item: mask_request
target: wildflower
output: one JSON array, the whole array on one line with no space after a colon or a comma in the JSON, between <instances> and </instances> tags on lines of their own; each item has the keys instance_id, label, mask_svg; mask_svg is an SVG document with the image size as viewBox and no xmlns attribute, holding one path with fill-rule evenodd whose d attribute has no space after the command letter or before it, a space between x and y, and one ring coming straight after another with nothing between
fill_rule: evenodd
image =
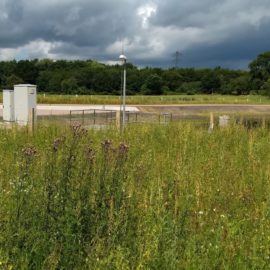
<instances>
[{"instance_id":1,"label":"wildflower","mask_svg":"<svg viewBox=\"0 0 270 270\"><path fill-rule=\"evenodd\" d=\"M122 155L127 155L129 147L127 147L129 146L123 143L120 143L118 150L119 150L119 154Z\"/></svg>"},{"instance_id":2,"label":"wildflower","mask_svg":"<svg viewBox=\"0 0 270 270\"><path fill-rule=\"evenodd\" d=\"M61 137L56 139L55 140L53 143L52 148L54 152L57 152L59 148L60 145L65 141L66 137L64 136Z\"/></svg>"},{"instance_id":3,"label":"wildflower","mask_svg":"<svg viewBox=\"0 0 270 270\"><path fill-rule=\"evenodd\" d=\"M22 151L25 157L30 158L34 156L37 152L36 148L32 145L28 145L22 149Z\"/></svg>"},{"instance_id":4,"label":"wildflower","mask_svg":"<svg viewBox=\"0 0 270 270\"><path fill-rule=\"evenodd\" d=\"M105 140L101 143L103 151L107 153L111 148L112 144L112 141L107 139L108 140Z\"/></svg>"},{"instance_id":5,"label":"wildflower","mask_svg":"<svg viewBox=\"0 0 270 270\"><path fill-rule=\"evenodd\" d=\"M82 125L78 123L74 123L71 127L71 130L73 134L73 137L78 137L82 136L87 135L87 131L86 129L82 127Z\"/></svg>"},{"instance_id":6,"label":"wildflower","mask_svg":"<svg viewBox=\"0 0 270 270\"><path fill-rule=\"evenodd\" d=\"M199 211L198 213L199 215L203 215L203 211Z\"/></svg>"},{"instance_id":7,"label":"wildflower","mask_svg":"<svg viewBox=\"0 0 270 270\"><path fill-rule=\"evenodd\" d=\"M225 215L223 214L220 215L221 218L225 218Z\"/></svg>"},{"instance_id":8,"label":"wildflower","mask_svg":"<svg viewBox=\"0 0 270 270\"><path fill-rule=\"evenodd\" d=\"M86 157L88 161L90 161L91 164L94 160L96 156L95 153L95 151L89 146L87 146L85 150Z\"/></svg>"}]
</instances>

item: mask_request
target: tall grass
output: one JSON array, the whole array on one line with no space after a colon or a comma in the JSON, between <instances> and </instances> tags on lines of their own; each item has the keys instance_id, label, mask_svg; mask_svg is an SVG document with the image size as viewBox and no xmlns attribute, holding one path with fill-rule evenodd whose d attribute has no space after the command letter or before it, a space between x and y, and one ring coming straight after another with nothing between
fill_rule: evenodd
<instances>
[{"instance_id":1,"label":"tall grass","mask_svg":"<svg viewBox=\"0 0 270 270\"><path fill-rule=\"evenodd\" d=\"M70 130L56 127L44 128L40 127L33 136L25 130L0 130L0 163L0 266L4 269L267 269L270 262L269 238L270 220L270 180L270 135L267 129L259 129L247 130L239 126L217 130L210 134L206 130L189 125L172 124L163 126L153 125L129 126L122 135L116 130L87 131L76 125Z\"/></svg>"},{"instance_id":2,"label":"tall grass","mask_svg":"<svg viewBox=\"0 0 270 270\"><path fill-rule=\"evenodd\" d=\"M126 103L130 105L140 105L163 104L209 104L213 103L218 104L270 104L270 100L268 96L254 95L243 95L239 96L227 95L222 95L214 94L212 95L168 95L156 96L134 95L128 95L126 98ZM117 105L121 103L121 97L112 95L65 95L43 94L38 94L38 103L45 104L97 104L106 105L108 104ZM0 101L2 104L2 96L0 93Z\"/></svg>"},{"instance_id":3,"label":"tall grass","mask_svg":"<svg viewBox=\"0 0 270 270\"><path fill-rule=\"evenodd\" d=\"M218 95L175 95L153 96L149 96L137 95L135 96L127 96L126 100L127 104L133 105L154 104L212 104L210 103L225 104L229 103L232 104L269 104L270 102L269 98L265 96L254 95L242 96ZM121 104L121 99L119 96L103 95L88 95L84 96L68 95L44 95L38 95L38 102L48 104Z\"/></svg>"}]
</instances>

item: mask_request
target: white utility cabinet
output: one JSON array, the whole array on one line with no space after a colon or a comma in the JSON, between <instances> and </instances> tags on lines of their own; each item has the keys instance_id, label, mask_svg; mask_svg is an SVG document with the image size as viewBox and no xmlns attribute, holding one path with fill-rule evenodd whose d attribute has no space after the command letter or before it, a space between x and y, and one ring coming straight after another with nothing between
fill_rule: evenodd
<instances>
[{"instance_id":1,"label":"white utility cabinet","mask_svg":"<svg viewBox=\"0 0 270 270\"><path fill-rule=\"evenodd\" d=\"M36 105L37 101L36 91L36 87L35 85L27 84L20 84L18 85L14 85L14 109L15 107L14 114L15 120L18 124L25 125L32 121L35 121L36 113Z\"/></svg>"},{"instance_id":2,"label":"white utility cabinet","mask_svg":"<svg viewBox=\"0 0 270 270\"><path fill-rule=\"evenodd\" d=\"M12 122L15 120L14 115L14 92L15 91L11 90L4 89L3 92L3 120L5 121Z\"/></svg>"}]
</instances>

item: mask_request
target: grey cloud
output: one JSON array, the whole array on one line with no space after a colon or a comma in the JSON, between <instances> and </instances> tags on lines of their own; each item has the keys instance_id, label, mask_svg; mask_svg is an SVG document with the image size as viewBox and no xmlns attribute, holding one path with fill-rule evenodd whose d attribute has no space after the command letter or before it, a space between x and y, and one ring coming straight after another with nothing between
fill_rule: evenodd
<instances>
[{"instance_id":1,"label":"grey cloud","mask_svg":"<svg viewBox=\"0 0 270 270\"><path fill-rule=\"evenodd\" d=\"M52 44L47 51L36 50L32 47L27 51L28 57L44 57L47 53L57 58L92 58L103 61L110 60L116 60L121 46L116 42L122 39L126 40L126 52L130 60L137 65L148 65L168 67L172 65L172 53L177 50L182 51L181 65L202 67L207 66L223 66L235 68L246 68L248 62L261 52L270 49L269 33L270 35L270 2L266 0L253 1L249 0L191 0L187 1L179 0L101 0L97 1L93 0L0 0L1 13L0 18L0 59L1 57L1 49L20 49L37 40ZM143 24L143 18L137 15L138 8L146 5L151 5L156 9L144 20L148 20L148 24Z\"/></svg>"}]
</instances>

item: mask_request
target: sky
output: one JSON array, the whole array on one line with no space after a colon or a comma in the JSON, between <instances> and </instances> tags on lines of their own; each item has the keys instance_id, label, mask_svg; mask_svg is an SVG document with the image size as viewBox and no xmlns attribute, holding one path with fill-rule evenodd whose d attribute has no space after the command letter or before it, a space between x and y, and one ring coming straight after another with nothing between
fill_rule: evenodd
<instances>
[{"instance_id":1,"label":"sky","mask_svg":"<svg viewBox=\"0 0 270 270\"><path fill-rule=\"evenodd\" d=\"M177 65L181 67L214 67L218 66L235 69L247 69L249 62L262 52L270 50L270 0L145 0L4 0L0 0L0 60L44 58L61 59L93 59L104 63L113 64L117 62L123 48L129 62L141 67L150 66L169 68L175 66L175 52L179 50L181 54Z\"/></svg>"}]
</instances>

